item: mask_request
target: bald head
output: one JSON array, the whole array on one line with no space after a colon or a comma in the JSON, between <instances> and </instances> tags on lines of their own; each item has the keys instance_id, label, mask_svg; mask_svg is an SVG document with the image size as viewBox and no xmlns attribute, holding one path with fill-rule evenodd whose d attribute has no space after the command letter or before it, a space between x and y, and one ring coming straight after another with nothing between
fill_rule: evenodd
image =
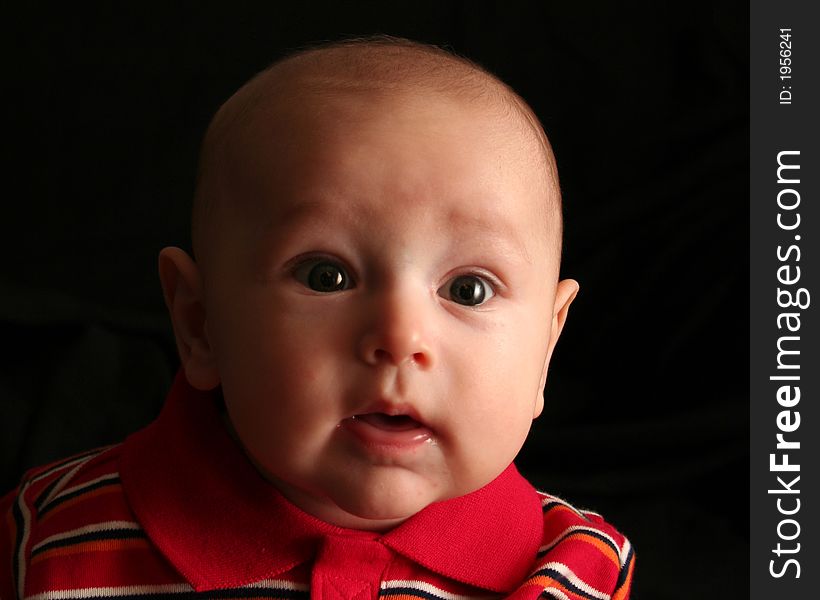
<instances>
[{"instance_id":1,"label":"bald head","mask_svg":"<svg viewBox=\"0 0 820 600\"><path fill-rule=\"evenodd\" d=\"M202 146L192 219L192 234L195 257L201 262L206 258L214 232L214 220L220 206L241 201L238 194L232 194L232 176L248 156L248 141L256 134L257 124L291 120L294 112L307 104L319 111L323 100L330 101L341 96L358 96L366 106L373 99L405 96L443 98L468 106L485 108L504 123L520 141L533 149L527 153L530 168L539 172L544 184L544 220L548 222L550 237L557 240L557 251L560 256L561 224L560 195L556 165L549 142L534 112L510 87L474 63L436 47L397 38L380 37L343 41L299 51L278 61L249 81L220 108L209 126Z\"/></svg>"}]
</instances>

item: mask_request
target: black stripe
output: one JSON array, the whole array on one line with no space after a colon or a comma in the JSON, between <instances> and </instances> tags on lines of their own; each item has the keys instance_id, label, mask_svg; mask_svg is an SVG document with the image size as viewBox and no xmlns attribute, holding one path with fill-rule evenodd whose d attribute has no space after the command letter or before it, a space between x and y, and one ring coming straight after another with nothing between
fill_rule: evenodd
<instances>
[{"instance_id":1,"label":"black stripe","mask_svg":"<svg viewBox=\"0 0 820 600\"><path fill-rule=\"evenodd\" d=\"M619 558L620 555L620 550L614 542L609 538L603 534L599 532L595 531L582 530L578 530L571 533L583 533L591 536L596 538L600 540L610 547Z\"/></svg>"},{"instance_id":2,"label":"black stripe","mask_svg":"<svg viewBox=\"0 0 820 600\"><path fill-rule=\"evenodd\" d=\"M549 511L553 509L558 507L562 507L566 508L570 510L577 515L581 516L583 518L588 521L588 519L581 513L572 507L565 503L552 500L542 505L542 513L546 515Z\"/></svg>"},{"instance_id":3,"label":"black stripe","mask_svg":"<svg viewBox=\"0 0 820 600\"><path fill-rule=\"evenodd\" d=\"M34 501L34 507L39 514L43 505L53 490L60 481L59 476L50 483L48 485Z\"/></svg>"},{"instance_id":4,"label":"black stripe","mask_svg":"<svg viewBox=\"0 0 820 600\"><path fill-rule=\"evenodd\" d=\"M564 502L560 502L555 500L549 500L546 504L542 504L542 512L545 516L550 510L559 506L562 506L570 510L574 513L579 516L586 521L592 523L593 520L581 511Z\"/></svg>"},{"instance_id":5,"label":"black stripe","mask_svg":"<svg viewBox=\"0 0 820 600\"><path fill-rule=\"evenodd\" d=\"M562 505L563 504L553 501L549 501L543 504L542 505L542 512L545 514L550 510L556 506Z\"/></svg>"},{"instance_id":6,"label":"black stripe","mask_svg":"<svg viewBox=\"0 0 820 600\"><path fill-rule=\"evenodd\" d=\"M99 481L91 485L86 486L54 499L43 507L38 509L38 516L42 516L61 504L66 501L79 496L87 492L107 486L120 484L120 479L118 475L116 478Z\"/></svg>"},{"instance_id":7,"label":"black stripe","mask_svg":"<svg viewBox=\"0 0 820 600\"><path fill-rule=\"evenodd\" d=\"M85 542L110 539L133 539L144 538L145 534L142 530L128 529L112 529L107 530L88 532L53 541L42 545L32 552L31 556L33 557L48 550L59 547L64 547Z\"/></svg>"},{"instance_id":8,"label":"black stripe","mask_svg":"<svg viewBox=\"0 0 820 600\"><path fill-rule=\"evenodd\" d=\"M541 557L545 555L560 544L560 543L573 536L581 534L585 534L600 540L613 550L617 556L620 556L620 549L607 537L605 535L594 530L581 529L577 530L574 530L567 533L556 541L549 549L538 552L538 557Z\"/></svg>"},{"instance_id":9,"label":"black stripe","mask_svg":"<svg viewBox=\"0 0 820 600\"><path fill-rule=\"evenodd\" d=\"M633 549L631 545L626 559L619 573L615 588L616 591L620 589L624 584L628 575L629 570L631 563L633 559Z\"/></svg>"},{"instance_id":10,"label":"black stripe","mask_svg":"<svg viewBox=\"0 0 820 600\"><path fill-rule=\"evenodd\" d=\"M542 575L546 575L557 581L570 591L574 593L590 600L600 600L600 599L586 592L575 585L566 577L558 571L551 568L547 568L537 571L533 577L536 577Z\"/></svg>"},{"instance_id":11,"label":"black stripe","mask_svg":"<svg viewBox=\"0 0 820 600\"><path fill-rule=\"evenodd\" d=\"M389 588L380 592L379 597L384 597L400 595L408 595L420 598L423 598L431 600L443 600L442 596L433 593L418 589L409 587L401 587L399 588Z\"/></svg>"},{"instance_id":12,"label":"black stripe","mask_svg":"<svg viewBox=\"0 0 820 600\"><path fill-rule=\"evenodd\" d=\"M59 462L45 471L44 471L33 476L30 481L34 482L47 476L74 462L80 463L83 459L92 457L97 454L101 454L111 447L94 448L86 452L71 456Z\"/></svg>"},{"instance_id":13,"label":"black stripe","mask_svg":"<svg viewBox=\"0 0 820 600\"><path fill-rule=\"evenodd\" d=\"M32 477L29 482L35 482L57 472L59 470L76 462L78 464L83 462L83 460L89 460L97 455L101 454L109 448L99 448L77 455L65 459L49 469ZM34 503L34 507L37 509L38 513L54 488L62 481L65 474L60 475L62 476L57 477L39 494Z\"/></svg>"}]
</instances>

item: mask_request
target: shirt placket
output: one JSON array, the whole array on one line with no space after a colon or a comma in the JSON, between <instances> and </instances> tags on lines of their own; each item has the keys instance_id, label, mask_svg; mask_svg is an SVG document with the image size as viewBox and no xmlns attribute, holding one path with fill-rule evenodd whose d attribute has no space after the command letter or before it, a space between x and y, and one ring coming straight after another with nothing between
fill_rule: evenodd
<instances>
[{"instance_id":1,"label":"shirt placket","mask_svg":"<svg viewBox=\"0 0 820 600\"><path fill-rule=\"evenodd\" d=\"M341 535L324 537L312 569L311 582L311 598L318 600L377 600L383 575L392 558L392 552L376 539Z\"/></svg>"}]
</instances>

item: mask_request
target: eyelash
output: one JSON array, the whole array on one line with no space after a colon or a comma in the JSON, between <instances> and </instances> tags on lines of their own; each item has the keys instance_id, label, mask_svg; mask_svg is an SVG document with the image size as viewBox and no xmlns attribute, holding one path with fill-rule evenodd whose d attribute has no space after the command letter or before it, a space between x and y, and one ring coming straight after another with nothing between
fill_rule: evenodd
<instances>
[{"instance_id":1,"label":"eyelash","mask_svg":"<svg viewBox=\"0 0 820 600\"><path fill-rule=\"evenodd\" d=\"M290 269L292 277L304 286L321 294L330 294L350 289L356 287L355 280L350 274L350 269L340 260L322 255L314 255L295 259L296 264ZM483 305L497 294L499 285L496 279L483 272L473 272L469 271L451 276L437 290L437 294L446 299L464 307L474 309ZM475 304L457 302L452 296L444 296L442 292L452 292L454 284L460 279L468 280L473 279L479 281L482 286L481 292L473 292L478 300ZM323 273L314 271L315 267L326 266L339 271L335 276L336 281L328 279L321 281L325 276L334 277L330 269ZM329 283L334 284L324 291L317 287Z\"/></svg>"},{"instance_id":2,"label":"eyelash","mask_svg":"<svg viewBox=\"0 0 820 600\"><path fill-rule=\"evenodd\" d=\"M449 277L442 286L438 288L437 292L440 296L466 308L475 309L482 306L497 294L497 283L483 273L467 272ZM477 302L473 304L459 302L452 297L452 293L457 282L462 279L465 280L473 279L479 281L482 287L481 292L473 291L473 298L477 298ZM449 293L451 295L445 295L441 292Z\"/></svg>"},{"instance_id":3,"label":"eyelash","mask_svg":"<svg viewBox=\"0 0 820 600\"><path fill-rule=\"evenodd\" d=\"M305 286L321 293L332 293L356 287L354 278L350 276L350 269L340 260L326 256L320 255L315 255L295 259L296 264L291 269L291 276ZM342 276L342 281L340 281L344 286L338 289L332 289L324 291L311 287L311 279L315 268L324 265L337 269Z\"/></svg>"}]
</instances>

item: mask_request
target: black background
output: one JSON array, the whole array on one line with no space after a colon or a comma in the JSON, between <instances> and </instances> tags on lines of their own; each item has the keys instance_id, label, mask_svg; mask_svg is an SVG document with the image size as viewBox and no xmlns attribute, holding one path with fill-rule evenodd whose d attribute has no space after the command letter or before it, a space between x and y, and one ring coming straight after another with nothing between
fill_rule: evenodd
<instances>
[{"instance_id":1,"label":"black background","mask_svg":"<svg viewBox=\"0 0 820 600\"><path fill-rule=\"evenodd\" d=\"M384 33L445 45L483 64L513 86L537 111L556 151L564 196L566 226L564 273L582 284L550 370L546 407L520 457L518 466L538 486L603 514L630 537L638 553L634 598L745 598L748 594L748 84L748 7L745 3L449 2L167 3L28 4L7 14L6 171L4 178L0 283L0 489L12 489L24 469L93 446L115 442L154 418L178 364L156 274L156 255L164 245L189 245L188 218L199 139L215 109L243 82L291 47L344 36Z\"/></svg>"}]
</instances>

